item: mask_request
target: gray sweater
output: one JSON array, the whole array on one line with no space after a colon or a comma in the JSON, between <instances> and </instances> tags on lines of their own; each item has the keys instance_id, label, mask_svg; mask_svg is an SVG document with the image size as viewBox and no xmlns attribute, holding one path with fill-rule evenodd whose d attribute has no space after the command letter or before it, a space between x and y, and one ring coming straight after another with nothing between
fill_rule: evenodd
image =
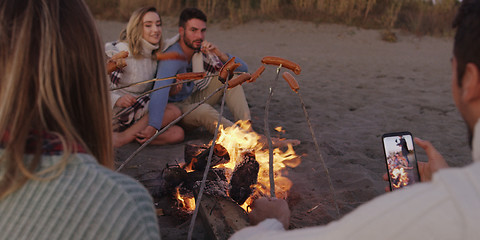
<instances>
[{"instance_id":1,"label":"gray sweater","mask_svg":"<svg viewBox=\"0 0 480 240\"><path fill-rule=\"evenodd\" d=\"M93 156L85 154L74 154L71 158L65 170L60 176L49 181L29 181L20 189L0 201L0 239L43 239L47 240L58 239L161 239L152 200L146 189L133 179L125 175L114 172L99 165ZM45 169L60 160L61 156L43 156L41 169Z\"/></svg>"}]
</instances>

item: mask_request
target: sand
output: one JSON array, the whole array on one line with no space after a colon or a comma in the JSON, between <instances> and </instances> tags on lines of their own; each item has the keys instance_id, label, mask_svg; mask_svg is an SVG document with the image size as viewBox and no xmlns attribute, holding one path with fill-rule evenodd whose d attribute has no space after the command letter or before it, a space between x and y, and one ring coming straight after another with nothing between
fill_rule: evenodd
<instances>
[{"instance_id":1,"label":"sand","mask_svg":"<svg viewBox=\"0 0 480 240\"><path fill-rule=\"evenodd\" d=\"M385 183L381 176L386 172L381 139L383 133L397 131L410 131L415 136L431 141L444 156L451 166L463 166L471 162L464 124L453 102L450 92L452 44L451 38L420 37L397 31L398 43L382 42L379 30L368 30L338 25L324 24L316 25L312 23L296 21L278 21L274 22L252 22L236 26L208 24L207 38L221 49L242 58L253 72L260 66L262 57L271 55L285 58L298 63L302 68L302 73L296 76L324 159L330 172L342 216L371 199L384 193ZM302 158L302 162L298 167L290 169L288 175L293 183L289 199L292 209L291 228L300 228L326 224L336 218L326 176L314 146L298 97L280 77L270 107L270 123L272 127L281 126L287 131L282 137L298 139L303 142L294 149ZM165 163L183 159L183 144L162 147L147 147L123 172L137 177L146 171L165 167ZM263 133L263 118L269 83L275 76L275 68L270 66L256 83L243 84L251 110L254 129ZM187 224L173 223L167 215L159 218L163 237L167 239L185 239ZM97 21L103 41L115 40L124 23ZM177 32L176 19L164 19L163 37L171 37ZM137 148L138 144L133 143L117 150L117 161L121 162ZM204 131L187 132L187 141L206 141L210 136ZM417 147L418 161L428 161L424 151ZM203 228L198 226L195 233L196 239L203 239Z\"/></svg>"}]
</instances>

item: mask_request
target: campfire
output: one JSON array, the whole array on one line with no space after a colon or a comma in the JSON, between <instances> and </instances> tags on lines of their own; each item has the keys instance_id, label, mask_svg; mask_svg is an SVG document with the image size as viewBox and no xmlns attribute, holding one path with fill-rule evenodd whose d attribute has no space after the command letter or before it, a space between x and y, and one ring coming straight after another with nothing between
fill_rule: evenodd
<instances>
[{"instance_id":1,"label":"campfire","mask_svg":"<svg viewBox=\"0 0 480 240\"><path fill-rule=\"evenodd\" d=\"M226 128L220 127L219 135L216 141L212 158L205 191L209 195L230 198L246 211L253 200L261 196L269 195L270 188L269 177L269 153L264 138L254 132L246 130L251 128L250 123L239 121L234 126ZM178 202L178 206L185 211L191 211L195 209L193 193L199 186L207 162L210 149L210 145L203 145L187 144L185 148L185 165L179 167L186 172L176 169L167 171L164 177L171 184L178 184L175 188L175 196ZM288 145L282 149L278 148L274 149L274 165L275 193L277 198L286 198L293 183L287 177L287 167L297 167L300 163L300 157L296 155L292 146ZM280 127L275 130L281 132L285 131Z\"/></svg>"},{"instance_id":2,"label":"campfire","mask_svg":"<svg viewBox=\"0 0 480 240\"><path fill-rule=\"evenodd\" d=\"M238 165L242 163L242 154L246 151L251 151L255 153L255 159L259 165L258 177L255 184L251 186L254 190L251 196L245 202L241 207L245 209L256 197L261 196L268 195L270 187L268 171L269 162L268 151L264 143L260 142L261 137L257 134L253 132L248 132L244 130L251 127L248 122L238 122L240 128L236 127L231 127L226 129L222 129L216 144L222 145L227 150L230 155L230 161L226 164L219 165L219 167L224 167L231 173ZM277 197L282 198L286 198L292 184L290 180L286 177L288 173L286 167L297 167L300 163L300 157L296 155L291 145L288 145L287 151L283 151L278 148L274 149L274 172L276 187L275 192ZM276 131L282 131L281 128L277 128ZM230 177L227 174L227 179Z\"/></svg>"},{"instance_id":3,"label":"campfire","mask_svg":"<svg viewBox=\"0 0 480 240\"><path fill-rule=\"evenodd\" d=\"M396 188L400 188L404 186L407 186L410 179L409 178L407 173L403 167L395 167L392 171L391 169L392 183L393 186L396 190Z\"/></svg>"}]
</instances>

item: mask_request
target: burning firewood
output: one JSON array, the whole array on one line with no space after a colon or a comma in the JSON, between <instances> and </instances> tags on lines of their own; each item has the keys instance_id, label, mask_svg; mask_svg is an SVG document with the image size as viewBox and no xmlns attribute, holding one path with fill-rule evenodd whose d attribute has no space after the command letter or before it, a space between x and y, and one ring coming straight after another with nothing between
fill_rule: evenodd
<instances>
[{"instance_id":1,"label":"burning firewood","mask_svg":"<svg viewBox=\"0 0 480 240\"><path fill-rule=\"evenodd\" d=\"M178 186L188 179L188 174L185 170L178 166L166 166L168 167L163 170L163 178L165 181L165 189L170 192L172 191Z\"/></svg>"},{"instance_id":2,"label":"burning firewood","mask_svg":"<svg viewBox=\"0 0 480 240\"><path fill-rule=\"evenodd\" d=\"M253 191L251 187L253 184L257 183L257 179L259 170L259 164L255 158L255 152L247 151L242 154L243 159L241 163L236 167L234 171L230 182L231 186L230 193L230 197L240 205L241 205L249 198Z\"/></svg>"},{"instance_id":3,"label":"burning firewood","mask_svg":"<svg viewBox=\"0 0 480 240\"><path fill-rule=\"evenodd\" d=\"M198 170L203 171L207 163L209 153L210 149L209 147L204 145L186 144L185 147L185 159L186 165L190 167L191 170ZM216 144L214 148L214 151L211 162L211 167L215 166L219 164L226 163L230 161L230 157L227 150L223 146Z\"/></svg>"}]
</instances>

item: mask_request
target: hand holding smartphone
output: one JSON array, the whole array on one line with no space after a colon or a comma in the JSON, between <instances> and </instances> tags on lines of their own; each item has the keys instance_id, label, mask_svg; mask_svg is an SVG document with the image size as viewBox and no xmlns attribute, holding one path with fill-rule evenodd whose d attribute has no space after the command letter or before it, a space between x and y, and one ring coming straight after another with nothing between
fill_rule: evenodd
<instances>
[{"instance_id":1,"label":"hand holding smartphone","mask_svg":"<svg viewBox=\"0 0 480 240\"><path fill-rule=\"evenodd\" d=\"M403 188L420 181L416 156L412 134L409 132L394 132L382 135L382 139L384 150L390 188L392 191L398 189Z\"/></svg>"}]
</instances>

